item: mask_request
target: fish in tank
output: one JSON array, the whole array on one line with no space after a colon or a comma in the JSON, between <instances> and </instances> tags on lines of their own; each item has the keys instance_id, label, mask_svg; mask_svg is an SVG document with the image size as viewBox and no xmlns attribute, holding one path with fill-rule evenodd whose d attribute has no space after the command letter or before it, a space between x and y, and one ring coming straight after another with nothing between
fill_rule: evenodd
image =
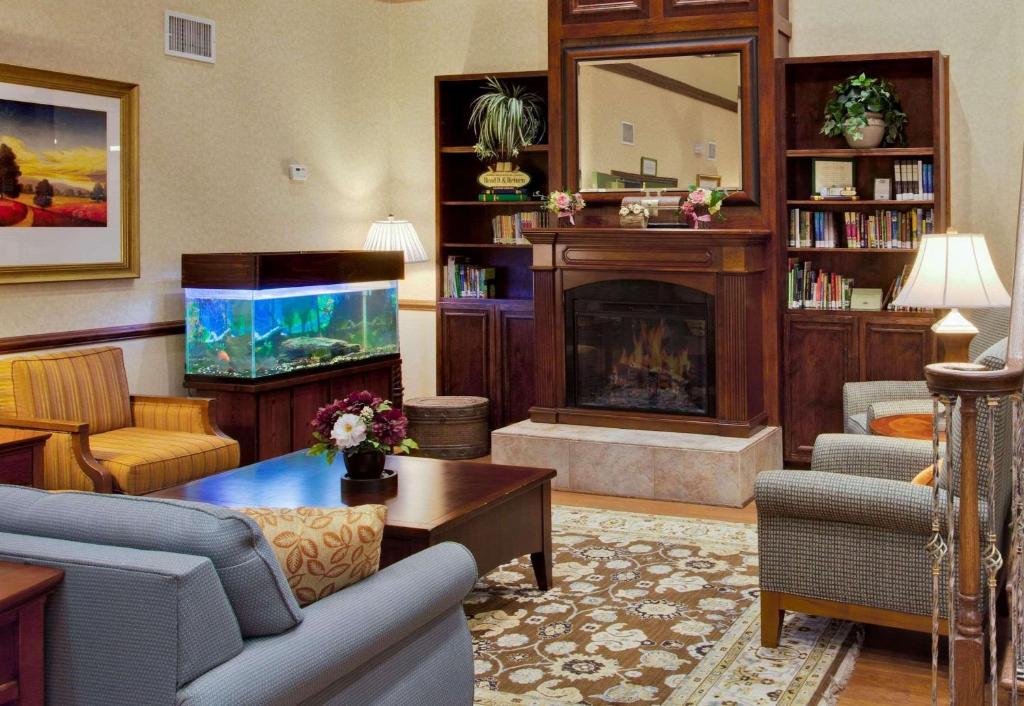
<instances>
[{"instance_id":1,"label":"fish in tank","mask_svg":"<svg viewBox=\"0 0 1024 706\"><path fill-rule=\"evenodd\" d=\"M255 379L399 353L397 281L383 281L256 290L186 288L186 371L189 375Z\"/></svg>"}]
</instances>

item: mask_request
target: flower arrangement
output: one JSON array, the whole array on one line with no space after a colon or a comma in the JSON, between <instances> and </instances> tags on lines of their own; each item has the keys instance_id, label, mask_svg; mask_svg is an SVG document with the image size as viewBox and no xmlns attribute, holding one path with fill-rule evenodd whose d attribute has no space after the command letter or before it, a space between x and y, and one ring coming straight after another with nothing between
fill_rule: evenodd
<instances>
[{"instance_id":1,"label":"flower arrangement","mask_svg":"<svg viewBox=\"0 0 1024 706\"><path fill-rule=\"evenodd\" d=\"M719 220L725 220L724 215L721 211L722 203L730 195L727 190L715 188L711 189L705 188L697 188L691 184L687 198L680 208L680 213L686 218L691 220L694 228L708 228L713 217Z\"/></svg>"},{"instance_id":2,"label":"flower arrangement","mask_svg":"<svg viewBox=\"0 0 1024 706\"><path fill-rule=\"evenodd\" d=\"M640 203L631 203L633 204L623 205L618 214L623 217L634 216L642 216L645 218L649 217L649 209Z\"/></svg>"},{"instance_id":3,"label":"flower arrangement","mask_svg":"<svg viewBox=\"0 0 1024 706\"><path fill-rule=\"evenodd\" d=\"M401 410L393 407L391 402L366 391L351 394L319 409L311 422L315 442L307 453L312 456L325 455L330 464L341 451L347 458L360 453L397 454L408 453L417 448L416 442L407 437L408 420Z\"/></svg>"},{"instance_id":4,"label":"flower arrangement","mask_svg":"<svg viewBox=\"0 0 1024 706\"><path fill-rule=\"evenodd\" d=\"M556 213L559 218L568 218L571 224L575 226L574 215L586 207L586 203L579 193L572 194L562 191L552 191L545 202L545 209L551 212Z\"/></svg>"}]
</instances>

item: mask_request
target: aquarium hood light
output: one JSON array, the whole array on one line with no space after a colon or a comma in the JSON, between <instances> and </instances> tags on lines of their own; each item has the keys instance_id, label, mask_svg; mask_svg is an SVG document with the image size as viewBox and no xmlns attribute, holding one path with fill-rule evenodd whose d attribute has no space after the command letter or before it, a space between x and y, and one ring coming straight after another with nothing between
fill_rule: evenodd
<instances>
[{"instance_id":1,"label":"aquarium hood light","mask_svg":"<svg viewBox=\"0 0 1024 706\"><path fill-rule=\"evenodd\" d=\"M363 250L378 251L403 251L405 263L425 262L429 259L414 227L409 221L396 219L393 215L389 214L388 219L374 222L371 226L363 246Z\"/></svg>"}]
</instances>

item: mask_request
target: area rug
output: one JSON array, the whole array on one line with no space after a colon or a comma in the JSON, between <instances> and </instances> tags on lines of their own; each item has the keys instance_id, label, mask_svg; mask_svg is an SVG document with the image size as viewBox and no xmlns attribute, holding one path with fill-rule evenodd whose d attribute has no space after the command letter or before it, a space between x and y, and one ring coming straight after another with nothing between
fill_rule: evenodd
<instances>
[{"instance_id":1,"label":"area rug","mask_svg":"<svg viewBox=\"0 0 1024 706\"><path fill-rule=\"evenodd\" d=\"M645 704L738 706L832 704L851 672L863 635L854 624L795 614L788 616L778 649L760 647L756 528L752 525L557 506L553 508L554 588L544 594L536 589L528 557L506 564L482 578L464 603L474 641L477 705L482 706L551 706L569 704Z\"/></svg>"}]
</instances>

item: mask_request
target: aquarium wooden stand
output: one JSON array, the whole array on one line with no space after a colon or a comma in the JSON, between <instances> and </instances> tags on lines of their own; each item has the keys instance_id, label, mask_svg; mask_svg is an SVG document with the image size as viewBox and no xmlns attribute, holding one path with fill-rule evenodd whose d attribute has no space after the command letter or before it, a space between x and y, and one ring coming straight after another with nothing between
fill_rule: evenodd
<instances>
[{"instance_id":1,"label":"aquarium wooden stand","mask_svg":"<svg viewBox=\"0 0 1024 706\"><path fill-rule=\"evenodd\" d=\"M366 362L357 362L333 368L297 373L275 378L250 381L215 379L186 376L184 384L194 395L216 399L217 422L221 429L240 443L242 466L309 447L311 440L311 428L309 423L319 407L355 391L368 390L401 406L403 390L400 356L396 354Z\"/></svg>"}]
</instances>

